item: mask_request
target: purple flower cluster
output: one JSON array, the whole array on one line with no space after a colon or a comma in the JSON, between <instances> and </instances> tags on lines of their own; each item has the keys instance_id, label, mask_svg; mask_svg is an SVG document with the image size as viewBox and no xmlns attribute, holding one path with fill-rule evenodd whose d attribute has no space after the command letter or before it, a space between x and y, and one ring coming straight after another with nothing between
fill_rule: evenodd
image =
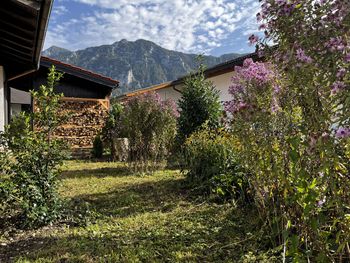
<instances>
[{"instance_id":1,"label":"purple flower cluster","mask_svg":"<svg viewBox=\"0 0 350 263\"><path fill-rule=\"evenodd\" d=\"M335 135L338 138L346 138L350 137L350 128L346 127L348 128L341 127L337 129Z\"/></svg>"},{"instance_id":2,"label":"purple flower cluster","mask_svg":"<svg viewBox=\"0 0 350 263\"><path fill-rule=\"evenodd\" d=\"M229 92L233 97L232 101L226 102L225 105L225 110L231 113L235 113L250 109L254 109L255 106L249 103L248 104L247 96L254 96L254 94L249 94L249 91L247 91L247 87L251 85L258 88L263 89L267 84L271 83L275 76L274 72L267 63L255 62L251 59L246 59L243 63L243 67L237 66L235 68L235 73L231 80L232 84L229 88ZM273 108L277 110L277 104L275 100ZM274 90L279 91L280 88L276 85Z\"/></svg>"},{"instance_id":3,"label":"purple flower cluster","mask_svg":"<svg viewBox=\"0 0 350 263\"><path fill-rule=\"evenodd\" d=\"M339 69L339 70L336 75L337 79L342 80L345 76L347 72L348 71L344 68L343 68Z\"/></svg>"},{"instance_id":4,"label":"purple flower cluster","mask_svg":"<svg viewBox=\"0 0 350 263\"><path fill-rule=\"evenodd\" d=\"M344 82L340 81L338 81L334 82L331 86L331 90L332 94L335 94L346 88L346 84Z\"/></svg>"},{"instance_id":5,"label":"purple flower cluster","mask_svg":"<svg viewBox=\"0 0 350 263\"><path fill-rule=\"evenodd\" d=\"M325 47L329 49L329 50L333 52L338 51L344 51L344 50L346 47L346 42L340 37L332 37L330 40L325 43Z\"/></svg>"},{"instance_id":6,"label":"purple flower cluster","mask_svg":"<svg viewBox=\"0 0 350 263\"><path fill-rule=\"evenodd\" d=\"M292 14L296 7L300 2L299 0L289 1L291 0L276 0L272 1L263 1L262 5L261 6L261 14L260 12L258 17L257 15L258 22L270 15L270 14L273 9L277 9L277 15L282 16L288 16Z\"/></svg>"},{"instance_id":7,"label":"purple flower cluster","mask_svg":"<svg viewBox=\"0 0 350 263\"><path fill-rule=\"evenodd\" d=\"M288 0L276 0L276 3L279 9L278 14L278 15L283 16L289 16L294 11L296 7L299 3L299 1L296 1L292 2Z\"/></svg>"},{"instance_id":8,"label":"purple flower cluster","mask_svg":"<svg viewBox=\"0 0 350 263\"><path fill-rule=\"evenodd\" d=\"M171 115L176 116L174 117L178 118L180 114L179 113L178 108L177 110L177 105L175 101L171 99L168 99L162 102L162 109L169 111Z\"/></svg>"},{"instance_id":9,"label":"purple flower cluster","mask_svg":"<svg viewBox=\"0 0 350 263\"><path fill-rule=\"evenodd\" d=\"M306 55L304 50L300 48L296 50L296 56L297 60L300 60L298 61L306 63L309 64L313 62L311 61L313 61L311 57Z\"/></svg>"},{"instance_id":10,"label":"purple flower cluster","mask_svg":"<svg viewBox=\"0 0 350 263\"><path fill-rule=\"evenodd\" d=\"M269 68L268 64L259 62L255 62L250 58L244 61L242 67L238 66L235 67L235 75L232 79L232 82L237 85L237 84L240 85L241 80L247 81L249 82L253 82L259 86L262 86L268 83L274 76L274 72ZM237 88L233 88L232 90L234 94ZM238 88L239 91L242 88Z\"/></svg>"},{"instance_id":11,"label":"purple flower cluster","mask_svg":"<svg viewBox=\"0 0 350 263\"><path fill-rule=\"evenodd\" d=\"M179 117L179 114L176 103L173 99L168 99L164 101L162 100L160 95L156 92L146 92L146 93L133 97L126 102L127 103L132 103L143 102L151 104L160 109L164 112L168 112L169 113L175 117Z\"/></svg>"},{"instance_id":12,"label":"purple flower cluster","mask_svg":"<svg viewBox=\"0 0 350 263\"><path fill-rule=\"evenodd\" d=\"M339 0L330 0L326 1L322 1L321 5L329 4L329 11L323 18L322 16L322 21L325 25L325 23L330 23L335 25L340 28L343 26L343 22L345 18L349 13L349 9L350 5L349 1Z\"/></svg>"},{"instance_id":13,"label":"purple flower cluster","mask_svg":"<svg viewBox=\"0 0 350 263\"><path fill-rule=\"evenodd\" d=\"M348 63L350 62L350 53L348 54L346 54L344 58L344 61Z\"/></svg>"},{"instance_id":14,"label":"purple flower cluster","mask_svg":"<svg viewBox=\"0 0 350 263\"><path fill-rule=\"evenodd\" d=\"M252 45L258 42L259 41L259 37L253 34L248 38L250 44Z\"/></svg>"}]
</instances>

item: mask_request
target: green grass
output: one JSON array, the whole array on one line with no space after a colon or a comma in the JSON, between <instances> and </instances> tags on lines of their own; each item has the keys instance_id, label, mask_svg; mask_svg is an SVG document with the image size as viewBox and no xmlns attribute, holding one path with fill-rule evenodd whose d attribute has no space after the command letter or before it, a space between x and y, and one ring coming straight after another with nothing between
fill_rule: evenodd
<instances>
[{"instance_id":1,"label":"green grass","mask_svg":"<svg viewBox=\"0 0 350 263\"><path fill-rule=\"evenodd\" d=\"M248 209L244 211L236 208L230 204L217 204L195 195L186 186L184 177L176 170L166 170L157 172L152 175L139 176L130 174L124 165L119 163L87 162L66 162L62 178L61 195L75 207L86 201L96 218L92 223L82 226L74 226L62 223L52 226L32 231L17 232L13 234L12 240L8 238L0 248L0 262L11 262L265 262L273 262L273 258L267 259L262 255L258 256L264 248L258 236L261 226L255 214Z\"/></svg>"}]
</instances>

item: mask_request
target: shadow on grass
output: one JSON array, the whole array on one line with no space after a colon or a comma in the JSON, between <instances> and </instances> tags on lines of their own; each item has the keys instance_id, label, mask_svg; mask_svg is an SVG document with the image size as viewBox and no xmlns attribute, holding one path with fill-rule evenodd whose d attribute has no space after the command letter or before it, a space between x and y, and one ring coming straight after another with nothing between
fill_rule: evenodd
<instances>
[{"instance_id":1,"label":"shadow on grass","mask_svg":"<svg viewBox=\"0 0 350 263\"><path fill-rule=\"evenodd\" d=\"M120 166L122 167L108 168L84 169L72 170L64 171L61 176L62 179L79 178L102 177L100 178L107 177L111 177L109 176L115 177L119 177L133 175L133 174L128 167L124 166Z\"/></svg>"},{"instance_id":2,"label":"shadow on grass","mask_svg":"<svg viewBox=\"0 0 350 263\"><path fill-rule=\"evenodd\" d=\"M125 217L147 212L168 212L185 202L195 202L195 196L190 196L185 184L185 179L168 179L154 182L144 182L140 184L133 184L121 186L114 190L106 193L91 194L75 196L72 200L82 200L88 202L97 213L103 216Z\"/></svg>"},{"instance_id":3,"label":"shadow on grass","mask_svg":"<svg viewBox=\"0 0 350 263\"><path fill-rule=\"evenodd\" d=\"M161 222L151 227L141 226L135 229L109 227L108 231L88 230L73 234L68 234L62 237L34 237L14 242L9 246L0 248L0 262L12 262L16 258L22 257L23 261L28 260L43 260L39 262L239 262L243 255L251 251L257 252L262 248L257 238L252 235L258 226L254 224L252 218L248 219L242 211L233 211L222 216L217 207L208 206L200 211L184 212L166 223ZM278 262L271 260L265 262Z\"/></svg>"},{"instance_id":4,"label":"shadow on grass","mask_svg":"<svg viewBox=\"0 0 350 263\"><path fill-rule=\"evenodd\" d=\"M100 219L94 224L87 227L74 228L74 232L63 228L59 236L53 233L50 237L46 232L45 237L24 236L19 238L6 246L0 246L0 262L12 262L21 257L24 262L41 259L39 262L237 262L242 259L242 255L251 251L257 252L263 248L258 237L249 233L258 233L261 226L254 212L235 209L226 203L222 205L211 203L191 194L183 178L171 177L165 177L163 180L122 185L106 193L79 195L71 200L82 200L90 203L91 207L100 215ZM87 170L88 174L83 176L111 176L115 172L116 176L122 176L118 168L104 168L93 170ZM86 170L72 171L75 177L81 172ZM271 260L265 262L275 262Z\"/></svg>"}]
</instances>

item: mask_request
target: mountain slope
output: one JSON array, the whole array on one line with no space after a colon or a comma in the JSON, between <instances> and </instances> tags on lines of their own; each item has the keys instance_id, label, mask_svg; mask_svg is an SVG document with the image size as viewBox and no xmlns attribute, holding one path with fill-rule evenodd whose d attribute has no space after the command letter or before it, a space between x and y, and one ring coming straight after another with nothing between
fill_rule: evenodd
<instances>
[{"instance_id":1,"label":"mountain slope","mask_svg":"<svg viewBox=\"0 0 350 263\"><path fill-rule=\"evenodd\" d=\"M90 47L83 50L76 51L72 51L54 46L44 51L43 55L68 63L79 66L104 75L111 77L120 81L121 92L129 91L146 87L168 81L174 80L196 69L197 66L195 54L189 54L168 50L161 47L152 42L141 39L133 42L122 40L111 45L105 45L97 47ZM215 65L240 56L239 54L226 54L220 57L208 56L204 56L204 64L210 67Z\"/></svg>"}]
</instances>

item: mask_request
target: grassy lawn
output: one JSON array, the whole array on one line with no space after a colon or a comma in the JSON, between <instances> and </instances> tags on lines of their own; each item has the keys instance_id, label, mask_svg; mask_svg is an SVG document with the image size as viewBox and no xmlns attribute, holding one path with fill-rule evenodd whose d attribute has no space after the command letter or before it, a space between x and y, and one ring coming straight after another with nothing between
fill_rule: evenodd
<instances>
[{"instance_id":1,"label":"grassy lawn","mask_svg":"<svg viewBox=\"0 0 350 263\"><path fill-rule=\"evenodd\" d=\"M261 227L253 212L240 210L229 204L218 204L194 195L185 185L183 176L176 170L164 170L149 176L137 176L130 174L122 163L67 162L62 177L61 194L73 205L80 209L81 204L88 203L90 214L76 215L82 219L87 216L94 218L90 224L76 225L64 223L31 231L17 231L1 235L0 262L264 262L264 256L257 256L263 248L257 234ZM265 262L273 262L272 258Z\"/></svg>"}]
</instances>

